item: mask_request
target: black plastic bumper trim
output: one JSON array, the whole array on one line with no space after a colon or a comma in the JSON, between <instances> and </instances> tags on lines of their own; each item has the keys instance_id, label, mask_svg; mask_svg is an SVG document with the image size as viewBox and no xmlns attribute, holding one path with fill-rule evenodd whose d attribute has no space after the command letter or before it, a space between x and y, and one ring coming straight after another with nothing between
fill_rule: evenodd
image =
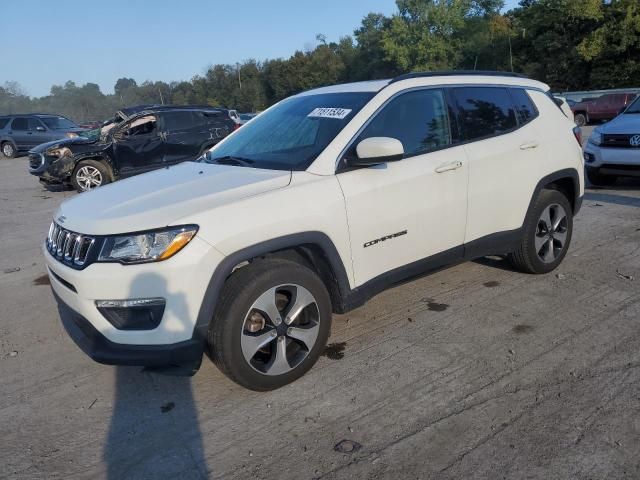
<instances>
[{"instance_id":1,"label":"black plastic bumper trim","mask_svg":"<svg viewBox=\"0 0 640 480\"><path fill-rule=\"evenodd\" d=\"M69 335L74 341L90 358L102 364L153 367L186 367L195 371L199 368L204 350L204 342L195 338L174 344L154 345L137 345L121 344L110 341L103 335L85 318L70 307L52 290L58 304L58 308L63 326Z\"/></svg>"}]
</instances>

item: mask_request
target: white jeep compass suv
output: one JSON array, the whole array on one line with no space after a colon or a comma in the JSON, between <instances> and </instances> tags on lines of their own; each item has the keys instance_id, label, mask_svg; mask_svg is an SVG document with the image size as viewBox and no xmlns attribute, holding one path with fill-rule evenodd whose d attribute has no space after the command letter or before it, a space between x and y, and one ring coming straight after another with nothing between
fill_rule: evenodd
<instances>
[{"instance_id":1,"label":"white jeep compass suv","mask_svg":"<svg viewBox=\"0 0 640 480\"><path fill-rule=\"evenodd\" d=\"M572 235L572 219L580 207L584 188L582 154L574 124L557 108L545 84L515 75L489 72L409 73L398 78L318 88L281 101L223 140L200 159L107 185L64 202L55 216L43 249L63 323L75 342L95 360L106 364L139 365L195 373L205 350L221 370L237 383L254 390L274 389L293 381L310 369L323 351L330 332L332 313L352 310L383 289L451 263L492 254L506 254L516 269L530 273L546 273L557 267L566 254Z\"/></svg>"}]
</instances>

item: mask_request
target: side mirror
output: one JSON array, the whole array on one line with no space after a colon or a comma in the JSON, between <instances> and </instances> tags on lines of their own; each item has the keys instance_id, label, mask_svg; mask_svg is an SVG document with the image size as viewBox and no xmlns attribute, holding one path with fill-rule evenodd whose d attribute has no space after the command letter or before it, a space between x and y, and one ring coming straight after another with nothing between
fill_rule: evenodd
<instances>
[{"instance_id":1,"label":"side mirror","mask_svg":"<svg viewBox=\"0 0 640 480\"><path fill-rule=\"evenodd\" d=\"M404 149L402 143L397 139L389 137L371 137L361 141L356 148L357 158L349 160L349 164L353 166L370 166L388 162L397 161L402 159L404 155Z\"/></svg>"},{"instance_id":2,"label":"side mirror","mask_svg":"<svg viewBox=\"0 0 640 480\"><path fill-rule=\"evenodd\" d=\"M40 132L44 132L45 130L46 129L42 126L37 126L36 129L36 131Z\"/></svg>"}]
</instances>

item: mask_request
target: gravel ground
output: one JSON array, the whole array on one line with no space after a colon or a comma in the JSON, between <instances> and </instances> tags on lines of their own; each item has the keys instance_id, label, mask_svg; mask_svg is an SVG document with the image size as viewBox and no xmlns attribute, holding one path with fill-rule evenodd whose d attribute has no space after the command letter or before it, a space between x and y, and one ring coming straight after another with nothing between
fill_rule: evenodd
<instances>
[{"instance_id":1,"label":"gravel ground","mask_svg":"<svg viewBox=\"0 0 640 480\"><path fill-rule=\"evenodd\" d=\"M162 376L131 368L102 366L91 361L70 340L60 325L39 249L55 208L74 192L48 192L26 173L27 160L0 160L0 237L4 253L0 259L0 478L154 478L466 478L607 479L640 478L640 180L627 180L611 189L589 189L575 225L574 241L566 260L557 271L540 277L515 273L499 257L466 263L382 293L362 308L335 319L330 348L310 373L290 386L266 394L247 391L230 382L207 361L194 378Z\"/></svg>"}]
</instances>

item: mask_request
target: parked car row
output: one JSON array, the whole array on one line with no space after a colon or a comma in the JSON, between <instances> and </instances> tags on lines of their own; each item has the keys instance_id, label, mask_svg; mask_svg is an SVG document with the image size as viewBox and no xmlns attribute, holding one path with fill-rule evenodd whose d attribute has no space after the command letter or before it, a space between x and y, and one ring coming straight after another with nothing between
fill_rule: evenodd
<instances>
[{"instance_id":1,"label":"parked car row","mask_svg":"<svg viewBox=\"0 0 640 480\"><path fill-rule=\"evenodd\" d=\"M17 115L0 118L0 145L5 156L11 158L24 151L29 151L29 172L46 184L69 184L79 191L85 191L124 178L196 158L238 127L227 110L208 107L189 107L154 105L142 105L123 109L98 128L90 130L82 129L65 117L46 115Z\"/></svg>"}]
</instances>

